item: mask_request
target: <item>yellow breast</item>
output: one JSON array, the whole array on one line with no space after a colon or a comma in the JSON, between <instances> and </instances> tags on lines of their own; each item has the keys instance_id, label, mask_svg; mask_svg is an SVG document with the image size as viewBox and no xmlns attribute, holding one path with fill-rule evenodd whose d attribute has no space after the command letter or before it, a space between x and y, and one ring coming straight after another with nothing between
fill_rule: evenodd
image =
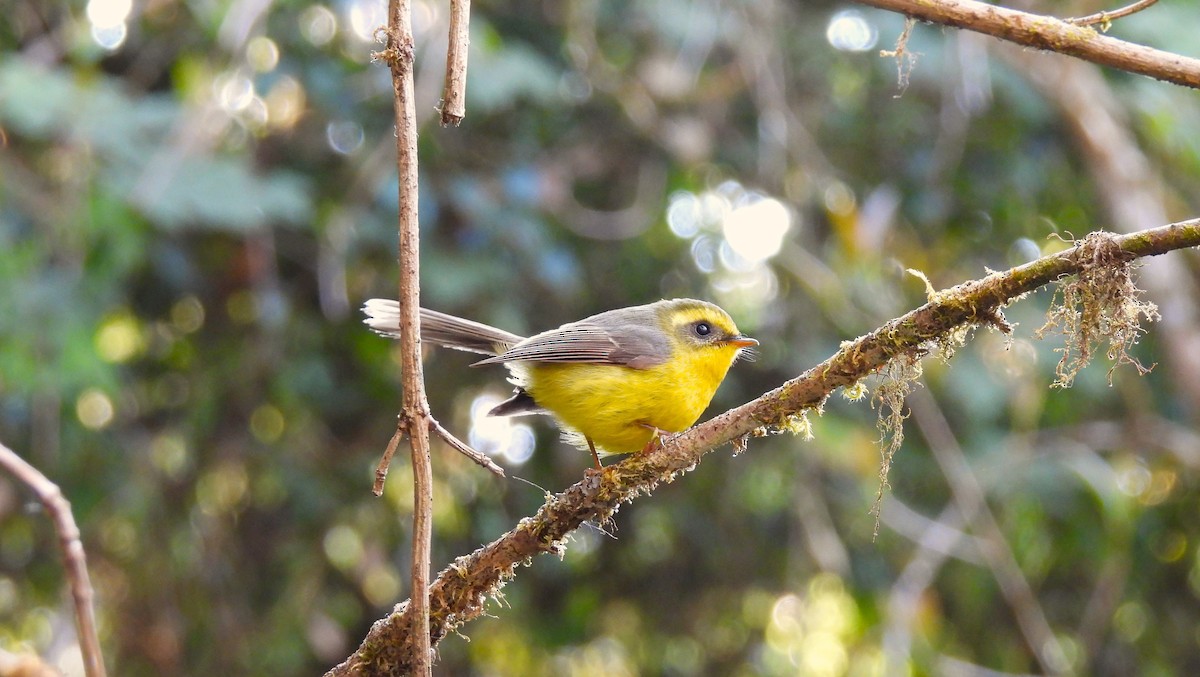
<instances>
[{"instance_id":1,"label":"yellow breast","mask_svg":"<svg viewBox=\"0 0 1200 677\"><path fill-rule=\"evenodd\" d=\"M527 391L537 403L555 415L564 426L593 441L598 448L611 453L626 453L641 450L652 438L654 429L672 433L681 431L694 424L708 405L736 356L737 347L718 345L694 349L679 349L673 357L662 364L648 369L636 369L619 365L534 363L523 366L518 376Z\"/></svg>"}]
</instances>

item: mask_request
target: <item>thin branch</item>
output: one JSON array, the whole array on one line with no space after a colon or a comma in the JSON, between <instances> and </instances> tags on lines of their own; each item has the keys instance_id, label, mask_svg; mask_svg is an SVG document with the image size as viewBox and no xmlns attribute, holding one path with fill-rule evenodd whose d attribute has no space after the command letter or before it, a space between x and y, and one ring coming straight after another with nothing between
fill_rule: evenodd
<instances>
[{"instance_id":1,"label":"thin branch","mask_svg":"<svg viewBox=\"0 0 1200 677\"><path fill-rule=\"evenodd\" d=\"M970 30L1026 46L1060 53L1187 87L1200 88L1200 59L1180 55L1139 45L1103 35L1090 28L1049 16L1039 15L972 0L857 0L863 4L900 13L923 21Z\"/></svg>"},{"instance_id":2,"label":"thin branch","mask_svg":"<svg viewBox=\"0 0 1200 677\"><path fill-rule=\"evenodd\" d=\"M432 674L432 656L429 634L428 592L432 530L432 473L429 434L430 412L425 392L420 340L418 185L417 131L414 83L414 49L410 0L389 0L386 58L391 70L394 94L394 118L397 158L399 201L398 291L402 382L402 405L397 426L397 436L403 431L409 434L414 482L413 540L411 561L412 609L414 637L405 656L411 675L428 676ZM388 469L382 460L376 478L377 486ZM379 671L365 665L361 674L375 674Z\"/></svg>"},{"instance_id":3,"label":"thin branch","mask_svg":"<svg viewBox=\"0 0 1200 677\"><path fill-rule=\"evenodd\" d=\"M427 418L430 428L450 446L470 459L499 477L506 477L504 471L487 456L460 440L444 427L430 414ZM375 496L382 496L390 463L406 430L403 419L399 419L395 432L389 442L377 466L372 490Z\"/></svg>"},{"instance_id":4,"label":"thin branch","mask_svg":"<svg viewBox=\"0 0 1200 677\"><path fill-rule=\"evenodd\" d=\"M376 468L374 481L372 491L375 496L382 496L386 481L388 471L391 461L400 442L403 438L404 433L398 423L397 429L391 438Z\"/></svg>"},{"instance_id":5,"label":"thin branch","mask_svg":"<svg viewBox=\"0 0 1200 677\"><path fill-rule=\"evenodd\" d=\"M457 438L436 420L431 417L430 424L434 432L450 446L499 477L505 477L504 471L487 456Z\"/></svg>"},{"instance_id":6,"label":"thin branch","mask_svg":"<svg viewBox=\"0 0 1200 677\"><path fill-rule=\"evenodd\" d=\"M451 435L431 417L425 391L420 342L420 327L417 127L415 110L414 49L410 0L389 0L386 49L380 55L390 66L394 92L394 117L399 185L399 277L398 286L400 342L403 398L396 429L376 469L373 493L381 496L390 463L403 434L409 433L414 481L413 541L411 562L412 612L416 640L405 657L408 674L432 675L432 654L429 629L429 577L432 530L432 472L429 433L433 428L449 445L499 476L505 476L502 470L486 457ZM443 124L458 124L465 115L465 76L467 59L469 0L452 0ZM378 674L384 669L380 665L352 664L349 660L336 668L364 674Z\"/></svg>"},{"instance_id":7,"label":"thin branch","mask_svg":"<svg viewBox=\"0 0 1200 677\"><path fill-rule=\"evenodd\" d=\"M1082 17L1069 18L1065 21L1082 26L1087 26L1095 24L1102 24L1102 31L1113 21L1134 14L1155 4L1159 0L1139 0L1131 4L1113 11L1103 11Z\"/></svg>"},{"instance_id":8,"label":"thin branch","mask_svg":"<svg viewBox=\"0 0 1200 677\"><path fill-rule=\"evenodd\" d=\"M440 110L442 126L458 126L466 115L465 106L466 74L468 57L470 0L450 0L449 36L444 89Z\"/></svg>"},{"instance_id":9,"label":"thin branch","mask_svg":"<svg viewBox=\"0 0 1200 677\"><path fill-rule=\"evenodd\" d=\"M589 470L583 479L547 500L535 515L521 520L513 529L469 555L461 556L439 574L430 591L430 639L435 644L453 630L484 613L486 603L514 574L517 567L539 554L564 552L566 536L585 522L604 523L623 504L692 469L708 453L723 444L780 431L799 413L820 406L836 388L851 386L870 374L876 373L899 355L923 354L938 340L965 326L994 322L1002 308L1020 296L1091 265L1090 249L1078 246L935 294L932 301L844 345L835 355L790 381L756 399L666 440L660 447L597 471ZM348 660L326 674L333 676L356 674L370 667L374 674L406 675L418 621L408 603L400 603L390 615L374 623L362 645ZM1122 236L1108 236L1110 244L1132 257L1153 256L1183 248L1200 246L1200 218Z\"/></svg>"},{"instance_id":10,"label":"thin branch","mask_svg":"<svg viewBox=\"0 0 1200 677\"><path fill-rule=\"evenodd\" d=\"M85 553L80 538L80 532L74 519L70 504L56 484L6 446L0 442L0 465L33 491L52 519L58 535L75 609L76 624L85 673L89 677L104 677L106 673L97 632L93 603L94 593L87 570Z\"/></svg>"}]
</instances>

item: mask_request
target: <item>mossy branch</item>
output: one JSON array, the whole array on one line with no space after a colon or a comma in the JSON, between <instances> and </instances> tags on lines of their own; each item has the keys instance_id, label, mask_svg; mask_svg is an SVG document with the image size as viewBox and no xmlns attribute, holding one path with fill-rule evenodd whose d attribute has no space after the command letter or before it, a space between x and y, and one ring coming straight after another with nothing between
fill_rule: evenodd
<instances>
[{"instance_id":1,"label":"mossy branch","mask_svg":"<svg viewBox=\"0 0 1200 677\"><path fill-rule=\"evenodd\" d=\"M1035 14L975 0L857 0L862 4L900 13L912 19L969 30L1032 48L1056 52L1111 67L1196 89L1200 87L1200 59L1155 49L1107 36L1082 23L1090 19L1074 20ZM1109 19L1118 18L1114 12Z\"/></svg>"},{"instance_id":2,"label":"mossy branch","mask_svg":"<svg viewBox=\"0 0 1200 677\"><path fill-rule=\"evenodd\" d=\"M1082 280L1112 277L1109 271L1119 268L1125 272L1114 277L1124 280L1135 259L1200 245L1200 218L1122 236L1094 232L1068 250L931 295L930 302L842 346L836 354L792 380L750 402L670 438L650 453L634 455L601 471L588 471L584 478L561 493L550 496L535 515L522 519L512 530L444 569L430 588L430 632L432 644L485 611L485 605L515 573L518 566L545 552L562 556L567 536L585 522L605 523L620 506L693 468L705 454L728 442L741 450L747 439L793 428L798 416L818 407L838 388L856 389L863 377L883 371L898 360L911 364L930 352L948 348L962 340L968 328L985 324L1009 332L1001 313L1005 305L1038 288L1074 273ZM406 601L373 625L359 649L328 675L401 675L409 672L412 615ZM1085 304L1082 315L1111 318L1131 316L1129 303L1137 304L1136 294L1122 298L1104 297L1102 302L1118 306L1099 313ZM1083 294L1094 300L1104 295Z\"/></svg>"}]
</instances>

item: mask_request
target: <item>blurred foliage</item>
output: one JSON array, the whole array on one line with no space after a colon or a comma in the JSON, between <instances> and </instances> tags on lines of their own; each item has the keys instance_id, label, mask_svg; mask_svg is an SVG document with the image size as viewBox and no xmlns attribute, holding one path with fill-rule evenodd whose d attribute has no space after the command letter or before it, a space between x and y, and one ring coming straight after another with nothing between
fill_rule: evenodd
<instances>
[{"instance_id":1,"label":"blurred foliage","mask_svg":"<svg viewBox=\"0 0 1200 677\"><path fill-rule=\"evenodd\" d=\"M364 330L354 309L366 297L394 294L396 184L389 75L370 55L383 4L352 0L332 4L91 0L62 3L14 0L0 25L0 438L58 482L74 506L91 566L107 660L115 675L315 674L340 661L407 590L411 493L407 463L395 464L383 499L369 495L371 470L393 429L399 394L394 346ZM739 364L714 401L713 412L764 392L827 356L838 344L923 301L923 285L901 271L917 267L942 287L1064 246L1052 237L1111 227L1092 174L1055 105L989 43L951 30L918 27L908 48L919 55L907 89L897 86L896 62L877 56L902 31L902 17L833 3L661 1L473 2L467 119L459 129L436 128L447 18L444 2L415 2L421 143L422 297L428 306L526 333L615 307L686 294L722 302L763 345L756 363ZM987 496L1001 536L1037 600L1032 609L1010 605L977 525L966 528L922 427L909 423L877 542L871 539L879 444L869 404L832 398L809 443L789 436L755 440L741 456L719 451L685 479L625 508L612 524L578 531L563 560L534 561L482 618L441 643L438 673L467 675L930 674L980 667L1003 672L1041 671L1017 614L1043 613L1063 651L1064 669L1102 675L1200 672L1200 530L1196 415L1177 395L1188 370L1168 363L1144 378L1096 364L1068 391L1051 390L1056 344L1029 340L1047 301L1043 294L1013 307L1014 339L983 331L947 365L927 364L925 384ZM532 422L537 452L504 460L513 479L498 481L444 448L435 456L435 568L501 534L589 465L544 422ZM0 477L0 648L36 651L77 671L69 604L53 531L24 488ZM1168 212L1194 216L1200 175L1200 117L1193 92L1109 71L1104 74L1128 126L1163 177ZM469 370L466 355L430 353L426 374L434 413L454 431L471 431L474 398L506 391L499 370ZM1195 48L1191 3L1164 3L1113 26L1112 33L1184 53ZM1067 17L1106 8L1092 2L1056 2L1043 9ZM1156 328L1138 350L1145 363L1164 360Z\"/></svg>"}]
</instances>

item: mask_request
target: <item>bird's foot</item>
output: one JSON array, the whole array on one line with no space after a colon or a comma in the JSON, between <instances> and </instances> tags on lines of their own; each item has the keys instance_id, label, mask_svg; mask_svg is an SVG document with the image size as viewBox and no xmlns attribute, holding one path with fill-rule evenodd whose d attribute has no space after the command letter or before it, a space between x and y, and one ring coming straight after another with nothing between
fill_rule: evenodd
<instances>
[{"instance_id":1,"label":"bird's foot","mask_svg":"<svg viewBox=\"0 0 1200 677\"><path fill-rule=\"evenodd\" d=\"M640 423L639 425L650 430L652 434L651 438L640 452L643 454L649 453L657 448L661 448L664 442L671 438L670 434L650 424Z\"/></svg>"}]
</instances>

